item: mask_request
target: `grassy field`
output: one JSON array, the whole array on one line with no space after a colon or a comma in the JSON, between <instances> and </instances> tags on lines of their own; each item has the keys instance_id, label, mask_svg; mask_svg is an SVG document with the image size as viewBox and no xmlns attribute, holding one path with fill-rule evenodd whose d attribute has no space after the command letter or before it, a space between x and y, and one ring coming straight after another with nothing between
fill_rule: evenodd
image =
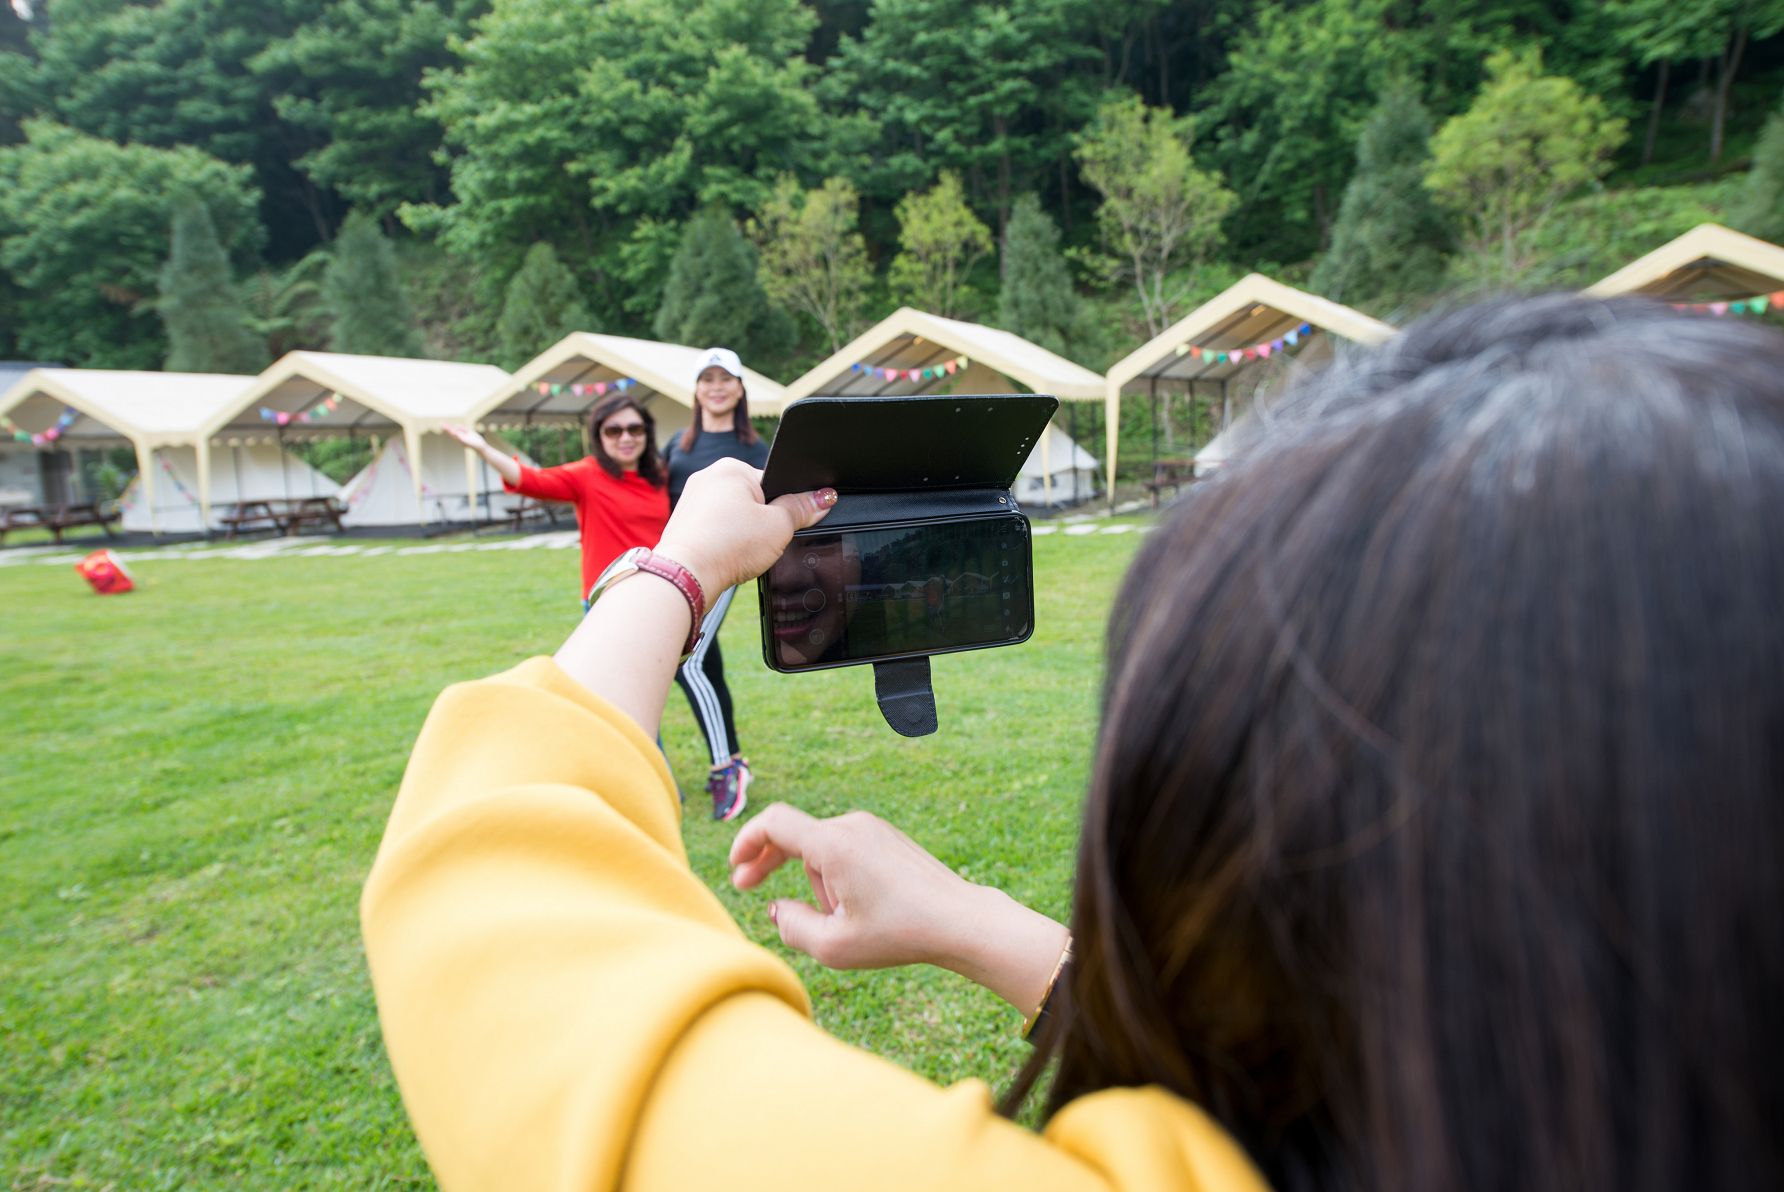
<instances>
[{"instance_id":1,"label":"grassy field","mask_svg":"<svg viewBox=\"0 0 1784 1192\"><path fill-rule=\"evenodd\" d=\"M0 567L0 691L5 779L0 786L0 1171L11 1188L376 1187L432 1184L385 1063L357 927L356 902L414 734L441 687L554 648L574 620L575 552L532 550L409 556L179 561L136 556L141 590L124 598L93 598L66 564ZM743 593L721 637L739 707L739 732L759 775L752 800L786 799L820 815L862 806L897 822L965 874L1063 916L1093 721L1103 616L1138 535L1037 538L1038 632L1026 646L935 660L941 734L904 741L880 723L865 668L787 679L761 666L752 592ZM977 1075L999 1086L1023 1058L1011 1010L952 975L928 969L835 975L795 957L826 1028L943 1082ZM784 872L765 894L737 895L723 879L732 829L703 816L704 751L682 696L672 691L664 741L691 801L684 831L694 867L755 938L782 952L764 912L767 897L794 893L803 883Z\"/></svg>"}]
</instances>

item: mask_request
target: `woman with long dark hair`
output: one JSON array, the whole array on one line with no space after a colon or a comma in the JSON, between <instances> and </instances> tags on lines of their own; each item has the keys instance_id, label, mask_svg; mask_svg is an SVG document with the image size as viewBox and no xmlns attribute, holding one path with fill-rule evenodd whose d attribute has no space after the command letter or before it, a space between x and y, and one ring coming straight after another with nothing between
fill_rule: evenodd
<instances>
[{"instance_id":1,"label":"woman with long dark hair","mask_svg":"<svg viewBox=\"0 0 1784 1192\"><path fill-rule=\"evenodd\" d=\"M446 433L484 458L501 477L505 491L541 500L572 503L576 509L581 549L581 581L578 598L586 602L603 570L628 548L655 546L669 515L668 472L657 452L654 417L636 399L615 394L594 405L588 416L590 454L579 460L548 468L533 468L495 449L474 429L448 425Z\"/></svg>"},{"instance_id":2,"label":"woman with long dark hair","mask_svg":"<svg viewBox=\"0 0 1784 1192\"><path fill-rule=\"evenodd\" d=\"M784 942L840 967L937 962L984 982L1042 1023L1017 1099L1055 1062L1039 1135L998 1117L977 1081L946 1091L825 1035L790 969L744 937L683 859L671 791L650 740L697 600L682 583L628 580L555 655L443 694L419 739L361 907L388 1052L427 1156L446 1186L1255 1189L1743 1189L1784 1184L1784 867L1784 341L1774 331L1633 302L1553 298L1496 303L1430 320L1306 383L1253 448L1187 493L1142 546L1111 617L1102 720L1085 808L1071 930L959 877L887 825L859 813L824 822L772 807L738 834L732 881L747 889L788 859L802 863L814 898L770 903ZM756 473L726 462L693 479L658 549L710 591L763 571L835 495L793 494L764 507Z\"/></svg>"},{"instance_id":3,"label":"woman with long dark hair","mask_svg":"<svg viewBox=\"0 0 1784 1192\"><path fill-rule=\"evenodd\" d=\"M751 424L743 368L735 351L717 347L702 352L696 366L694 415L688 427L664 446L671 510L693 474L721 459L737 459L759 469L766 464L769 448ZM711 761L708 782L714 820L734 820L744 809L752 773L737 736L731 692L725 679L718 633L734 598L735 586L712 596L696 648L675 675L707 742Z\"/></svg>"}]
</instances>

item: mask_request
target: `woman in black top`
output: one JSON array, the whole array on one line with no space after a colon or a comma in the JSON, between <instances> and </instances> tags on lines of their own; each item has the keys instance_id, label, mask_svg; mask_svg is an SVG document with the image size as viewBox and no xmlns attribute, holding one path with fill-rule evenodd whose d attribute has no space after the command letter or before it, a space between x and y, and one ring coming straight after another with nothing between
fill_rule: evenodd
<instances>
[{"instance_id":1,"label":"woman in black top","mask_svg":"<svg viewBox=\"0 0 1784 1192\"><path fill-rule=\"evenodd\" d=\"M766 464L769 448L750 423L741 362L733 350L713 347L700 355L695 390L695 415L688 429L665 444L664 457L668 470L671 508L679 499L690 476L722 458L737 458L759 469ZM702 626L702 635L696 649L676 673L676 681L686 695L710 747L711 767L708 784L715 820L733 820L744 810L751 772L738 743L731 696L725 681L718 632L736 592L733 586L712 600Z\"/></svg>"}]
</instances>

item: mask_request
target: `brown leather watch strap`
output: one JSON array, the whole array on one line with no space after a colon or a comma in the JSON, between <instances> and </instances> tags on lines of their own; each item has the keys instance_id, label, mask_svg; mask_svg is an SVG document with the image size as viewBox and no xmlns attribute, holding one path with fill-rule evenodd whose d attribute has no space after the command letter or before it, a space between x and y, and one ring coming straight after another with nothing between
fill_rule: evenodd
<instances>
[{"instance_id":1,"label":"brown leather watch strap","mask_svg":"<svg viewBox=\"0 0 1784 1192\"><path fill-rule=\"evenodd\" d=\"M701 636L706 601L702 587L691 571L678 562L665 556L648 553L638 559L636 566L638 571L657 576L673 584L688 602L692 616L689 636L682 652L684 658L692 654Z\"/></svg>"}]
</instances>

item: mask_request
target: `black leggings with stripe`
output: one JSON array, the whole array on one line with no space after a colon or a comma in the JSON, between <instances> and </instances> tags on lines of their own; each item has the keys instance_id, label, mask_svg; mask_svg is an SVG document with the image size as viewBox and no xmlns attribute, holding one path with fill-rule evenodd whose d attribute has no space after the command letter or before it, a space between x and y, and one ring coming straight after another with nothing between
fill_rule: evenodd
<instances>
[{"instance_id":1,"label":"black leggings with stripe","mask_svg":"<svg viewBox=\"0 0 1784 1192\"><path fill-rule=\"evenodd\" d=\"M708 744L713 766L723 765L735 753L740 751L733 716L732 699L724 678L722 656L717 635L736 591L734 586L721 594L708 611L703 622L703 634L694 652L676 672L676 681L686 696Z\"/></svg>"}]
</instances>

